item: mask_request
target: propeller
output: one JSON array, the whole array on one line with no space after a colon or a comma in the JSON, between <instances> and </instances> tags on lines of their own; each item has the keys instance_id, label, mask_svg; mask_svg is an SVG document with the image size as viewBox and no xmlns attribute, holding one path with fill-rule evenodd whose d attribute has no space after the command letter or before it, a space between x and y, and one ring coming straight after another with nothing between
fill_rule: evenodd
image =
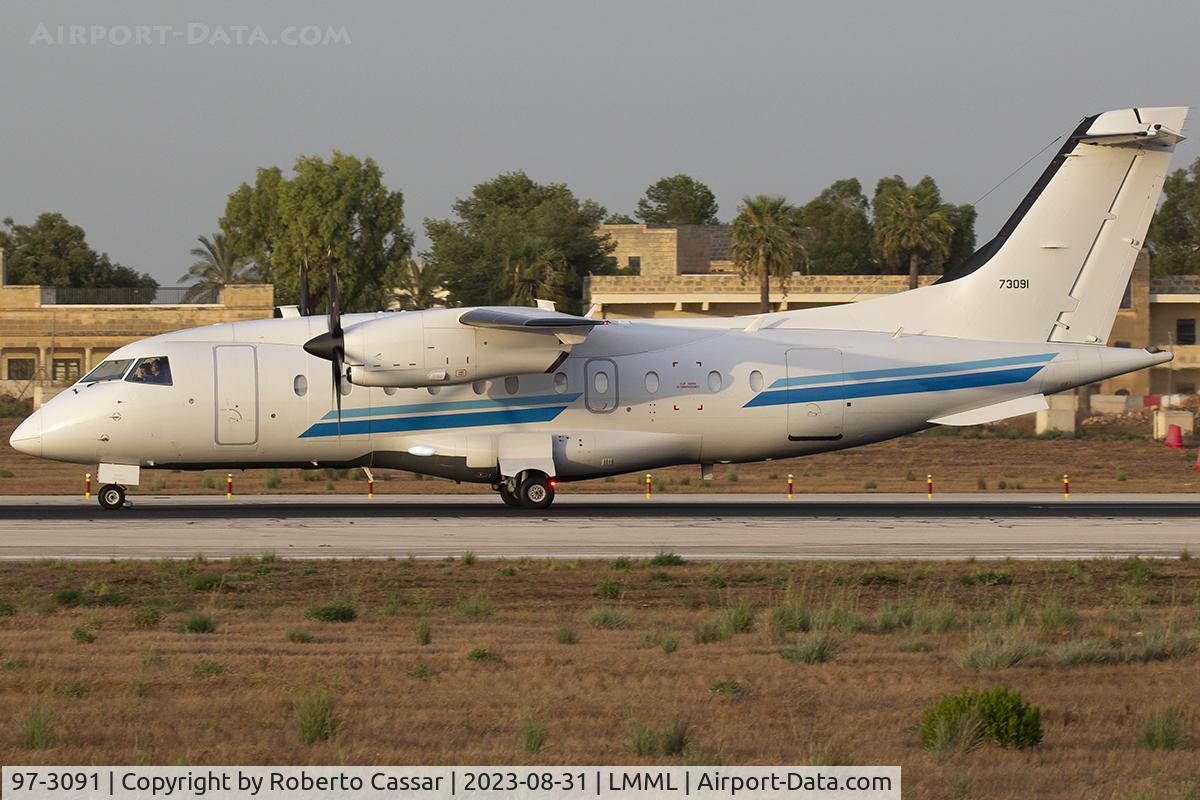
<instances>
[{"instance_id":1,"label":"propeller","mask_svg":"<svg viewBox=\"0 0 1200 800\"><path fill-rule=\"evenodd\" d=\"M344 363L345 359L345 340L340 318L338 283L330 255L328 262L328 331L313 338L303 345L304 350L314 356L330 361L333 391L337 410L337 417L340 434L342 385L345 375Z\"/></svg>"}]
</instances>

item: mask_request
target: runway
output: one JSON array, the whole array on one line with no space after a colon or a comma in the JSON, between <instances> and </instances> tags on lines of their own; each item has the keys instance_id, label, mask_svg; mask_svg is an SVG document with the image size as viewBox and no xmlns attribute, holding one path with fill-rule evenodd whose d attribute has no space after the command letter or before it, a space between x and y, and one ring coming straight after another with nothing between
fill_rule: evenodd
<instances>
[{"instance_id":1,"label":"runway","mask_svg":"<svg viewBox=\"0 0 1200 800\"><path fill-rule=\"evenodd\" d=\"M930 501L922 495L802 495L789 502L777 495L662 495L653 497L561 494L551 509L539 513L510 509L490 495L376 497L314 495L132 497L133 508L108 513L81 496L0 497L0 560L189 557L200 552L213 559L272 551L283 558L439 558L471 551L481 558L643 556L666 550L695 559L899 559L1151 557L1177 557L1184 549L1200 553L1200 495L1088 495L1066 501L1056 495L949 495Z\"/></svg>"}]
</instances>

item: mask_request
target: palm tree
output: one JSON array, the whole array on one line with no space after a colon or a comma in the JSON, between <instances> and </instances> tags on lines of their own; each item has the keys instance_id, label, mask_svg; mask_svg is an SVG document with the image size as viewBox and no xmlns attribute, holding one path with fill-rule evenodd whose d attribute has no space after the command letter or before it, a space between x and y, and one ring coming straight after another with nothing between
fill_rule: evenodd
<instances>
[{"instance_id":1,"label":"palm tree","mask_svg":"<svg viewBox=\"0 0 1200 800\"><path fill-rule=\"evenodd\" d=\"M538 299L551 300L558 302L565 300L565 289L564 272L566 268L566 257L556 249L552 248L533 255L520 255L515 258L506 257L506 269L510 276L511 290L509 301L510 305L535 305Z\"/></svg>"},{"instance_id":2,"label":"palm tree","mask_svg":"<svg viewBox=\"0 0 1200 800\"><path fill-rule=\"evenodd\" d=\"M194 282L185 295L185 302L191 301L223 286L236 283L247 283L254 279L254 265L248 258L236 252L224 233L218 232L212 235L211 239L203 235L197 237L202 246L191 249L191 254L197 258L188 271L180 280Z\"/></svg>"},{"instance_id":3,"label":"palm tree","mask_svg":"<svg viewBox=\"0 0 1200 800\"><path fill-rule=\"evenodd\" d=\"M423 310L445 303L445 292L443 288L440 273L433 265L416 261L412 259L405 259L400 265L397 287L397 291L400 307L406 310Z\"/></svg>"},{"instance_id":4,"label":"palm tree","mask_svg":"<svg viewBox=\"0 0 1200 800\"><path fill-rule=\"evenodd\" d=\"M921 184L894 189L881 197L875 211L877 240L883 260L898 266L907 258L909 275L909 289L918 287L920 266L923 261L935 270L949 258L955 228L948 218L947 208L937 196L921 189Z\"/></svg>"},{"instance_id":5,"label":"palm tree","mask_svg":"<svg viewBox=\"0 0 1200 800\"><path fill-rule=\"evenodd\" d=\"M784 289L788 280L804 254L800 241L801 230L797 222L793 207L781 196L760 195L744 198L732 226L730 237L730 256L744 277L755 276L760 282L760 313L770 312L770 280L775 277Z\"/></svg>"}]
</instances>

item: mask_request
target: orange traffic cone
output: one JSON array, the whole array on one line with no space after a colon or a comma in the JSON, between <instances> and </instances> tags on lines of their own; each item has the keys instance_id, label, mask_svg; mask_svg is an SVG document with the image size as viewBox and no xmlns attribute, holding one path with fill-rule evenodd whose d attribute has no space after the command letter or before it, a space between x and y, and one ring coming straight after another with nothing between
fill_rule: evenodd
<instances>
[{"instance_id":1,"label":"orange traffic cone","mask_svg":"<svg viewBox=\"0 0 1200 800\"><path fill-rule=\"evenodd\" d=\"M1195 471L1200 472L1200 449L1198 449L1197 454L1197 459L1195 467Z\"/></svg>"},{"instance_id":2,"label":"orange traffic cone","mask_svg":"<svg viewBox=\"0 0 1200 800\"><path fill-rule=\"evenodd\" d=\"M1165 443L1168 448L1180 449L1183 447L1182 440L1182 433L1180 425L1171 423L1168 427Z\"/></svg>"}]
</instances>

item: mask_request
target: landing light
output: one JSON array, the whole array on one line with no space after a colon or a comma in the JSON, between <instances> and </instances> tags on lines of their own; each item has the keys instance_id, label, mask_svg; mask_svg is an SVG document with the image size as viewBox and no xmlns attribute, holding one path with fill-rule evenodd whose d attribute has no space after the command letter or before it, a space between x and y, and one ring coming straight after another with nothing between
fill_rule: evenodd
<instances>
[{"instance_id":1,"label":"landing light","mask_svg":"<svg viewBox=\"0 0 1200 800\"><path fill-rule=\"evenodd\" d=\"M418 445L407 449L409 454L420 457L426 457L434 455L437 452L435 447L424 445Z\"/></svg>"}]
</instances>

